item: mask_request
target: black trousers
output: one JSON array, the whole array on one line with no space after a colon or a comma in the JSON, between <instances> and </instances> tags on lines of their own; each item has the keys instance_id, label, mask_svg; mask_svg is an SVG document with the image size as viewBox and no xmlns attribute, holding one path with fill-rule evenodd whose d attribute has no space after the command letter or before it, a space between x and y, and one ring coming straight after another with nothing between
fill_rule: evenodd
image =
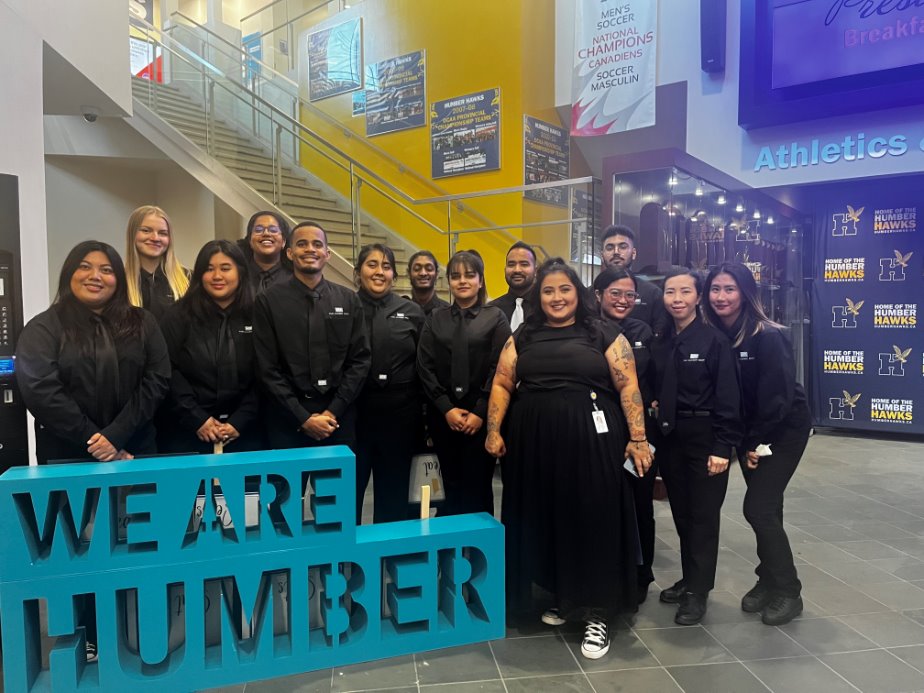
<instances>
[{"instance_id":1,"label":"black trousers","mask_svg":"<svg viewBox=\"0 0 924 693\"><path fill-rule=\"evenodd\" d=\"M492 484L496 460L485 451L486 422L475 435L467 435L451 430L440 412L434 407L428 407L428 427L438 457L446 495L446 499L437 514L441 516L481 512L486 512L493 515L494 509Z\"/></svg>"},{"instance_id":2,"label":"black trousers","mask_svg":"<svg viewBox=\"0 0 924 693\"><path fill-rule=\"evenodd\" d=\"M371 474L373 480L374 498L373 522L378 523L411 519L419 513L408 502L411 459L420 446L422 434L421 404L415 389L394 390L369 388L363 392L357 403L356 484L356 502L357 524L361 522L363 498Z\"/></svg>"},{"instance_id":3,"label":"black trousers","mask_svg":"<svg viewBox=\"0 0 924 693\"><path fill-rule=\"evenodd\" d=\"M809 429L787 431L784 437L771 445L772 455L761 459L757 469L747 469L745 450L739 450L739 461L747 486L743 507L744 516L755 532L757 543L757 553L760 562L755 571L760 582L768 585L776 592L785 596L798 597L802 591L788 538L783 525L783 510L784 492L800 461L808 440Z\"/></svg>"},{"instance_id":4,"label":"black trousers","mask_svg":"<svg viewBox=\"0 0 924 693\"><path fill-rule=\"evenodd\" d=\"M635 510L642 556L642 564L638 566L638 581L640 587L647 587L654 579L652 567L654 557L655 529L653 494L654 485L657 474L655 465L653 465L644 476L639 478L631 476L631 486L634 496Z\"/></svg>"},{"instance_id":5,"label":"black trousers","mask_svg":"<svg viewBox=\"0 0 924 693\"><path fill-rule=\"evenodd\" d=\"M713 445L712 418L706 417L678 417L674 430L661 441L659 467L667 489L673 518L680 540L683 577L688 591L705 595L713 589L718 553L721 509L727 490L728 472L712 476L708 475L707 461Z\"/></svg>"}]
</instances>

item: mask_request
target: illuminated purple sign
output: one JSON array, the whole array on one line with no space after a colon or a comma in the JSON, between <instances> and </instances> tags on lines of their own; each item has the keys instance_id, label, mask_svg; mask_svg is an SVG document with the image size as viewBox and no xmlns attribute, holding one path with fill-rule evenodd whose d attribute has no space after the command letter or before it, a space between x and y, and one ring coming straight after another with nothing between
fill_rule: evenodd
<instances>
[{"instance_id":1,"label":"illuminated purple sign","mask_svg":"<svg viewBox=\"0 0 924 693\"><path fill-rule=\"evenodd\" d=\"M774 0L772 18L772 88L776 89L924 63L924 0Z\"/></svg>"}]
</instances>

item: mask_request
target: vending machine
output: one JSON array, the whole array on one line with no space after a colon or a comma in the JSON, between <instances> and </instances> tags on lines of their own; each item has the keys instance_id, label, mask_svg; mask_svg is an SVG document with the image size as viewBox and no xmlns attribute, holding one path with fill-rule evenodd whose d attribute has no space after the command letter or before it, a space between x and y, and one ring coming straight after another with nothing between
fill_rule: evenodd
<instances>
[{"instance_id":1,"label":"vending machine","mask_svg":"<svg viewBox=\"0 0 924 693\"><path fill-rule=\"evenodd\" d=\"M16 384L16 371L15 352L17 340L23 325L22 292L20 256L20 236L18 190L18 177L0 173L0 474L11 466L28 464L28 443L26 410Z\"/></svg>"}]
</instances>

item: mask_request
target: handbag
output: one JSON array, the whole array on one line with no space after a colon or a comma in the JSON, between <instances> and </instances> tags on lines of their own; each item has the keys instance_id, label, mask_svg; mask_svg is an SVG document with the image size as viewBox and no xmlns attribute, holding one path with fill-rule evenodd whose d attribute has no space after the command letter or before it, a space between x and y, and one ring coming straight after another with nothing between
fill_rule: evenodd
<instances>
[{"instance_id":1,"label":"handbag","mask_svg":"<svg viewBox=\"0 0 924 693\"><path fill-rule=\"evenodd\" d=\"M408 503L421 503L421 486L429 485L431 491L430 495L431 501L445 501L445 494L438 456L433 451L414 455L411 459L411 468L408 498Z\"/></svg>"}]
</instances>

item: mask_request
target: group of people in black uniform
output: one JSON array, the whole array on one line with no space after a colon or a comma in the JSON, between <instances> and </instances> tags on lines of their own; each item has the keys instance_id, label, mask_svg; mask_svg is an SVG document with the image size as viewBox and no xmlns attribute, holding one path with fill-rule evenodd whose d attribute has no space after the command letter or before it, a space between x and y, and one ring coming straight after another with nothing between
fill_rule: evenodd
<instances>
[{"instance_id":1,"label":"group of people in black uniform","mask_svg":"<svg viewBox=\"0 0 924 693\"><path fill-rule=\"evenodd\" d=\"M438 515L494 511L493 479L499 458L503 483L502 520L506 528L508 610L511 618L539 617L549 626L580 619L586 623L581 653L601 658L609 649L611 618L637 609L653 581L654 537L653 485L659 472L666 486L681 547L683 578L660 593L660 601L677 605L676 623L699 623L715 578L720 512L727 486L729 461L737 456L748 486L743 510L757 537L758 583L742 599L742 608L775 625L792 619L802 610L799 582L782 522L783 494L808 440L810 420L787 336L764 314L753 277L742 264L722 264L705 277L681 268L666 275L663 290L630 272L636 253L632 230L615 225L604 232L601 273L589 288L561 257L540 264L531 246L517 241L505 256L506 294L488 303L483 258L475 251L457 251L445 266L452 304L437 297L438 261L431 251L416 252L406 263L412 294L403 298L392 290L398 269L393 251L381 243L362 247L354 266L356 292L324 278L330 254L326 232L318 222L304 222L292 228L274 211L254 214L241 241L211 240L201 249L190 272L174 257L170 219L162 209L145 205L130 215L125 260L109 244L87 240L74 247L62 266L55 302L25 326L17 348L18 385L35 420L37 461L114 461L158 453L237 451L343 444L356 452L357 521L370 476L374 486L374 522L404 520L418 515L408 499L412 457L430 444L439 457L446 498Z\"/></svg>"}]
</instances>

